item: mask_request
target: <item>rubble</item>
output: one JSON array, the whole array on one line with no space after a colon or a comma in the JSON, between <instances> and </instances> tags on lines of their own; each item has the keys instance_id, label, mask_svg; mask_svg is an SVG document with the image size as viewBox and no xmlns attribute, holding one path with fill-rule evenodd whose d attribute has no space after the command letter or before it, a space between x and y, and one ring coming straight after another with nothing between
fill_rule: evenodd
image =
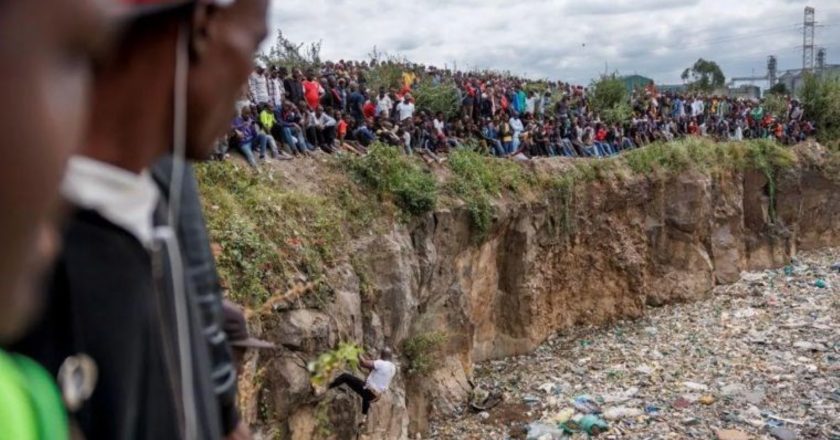
<instances>
[{"instance_id":1,"label":"rubble","mask_svg":"<svg viewBox=\"0 0 840 440\"><path fill-rule=\"evenodd\" d=\"M476 366L474 382L482 388L504 396L504 402L488 411L491 417L482 419L469 412L451 419L434 421L426 439L586 439L589 435L579 429L583 416L609 427L598 439L679 439L762 440L825 439L840 440L840 287L840 272L831 266L840 260L840 248L802 254L786 268L744 274L740 282L715 288L707 301L649 309L645 317L634 322L622 321L605 328L577 328L553 337L529 355L487 362ZM510 403L528 408L504 419L520 423L495 424L493 414Z\"/></svg>"}]
</instances>

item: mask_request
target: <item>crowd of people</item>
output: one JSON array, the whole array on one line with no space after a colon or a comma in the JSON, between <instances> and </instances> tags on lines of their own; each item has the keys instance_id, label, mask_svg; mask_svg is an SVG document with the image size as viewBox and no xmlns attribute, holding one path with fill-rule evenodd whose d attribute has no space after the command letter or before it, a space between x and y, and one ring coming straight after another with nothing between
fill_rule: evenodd
<instances>
[{"instance_id":1,"label":"crowd of people","mask_svg":"<svg viewBox=\"0 0 840 440\"><path fill-rule=\"evenodd\" d=\"M803 107L794 99L788 98L786 111L773 114L765 110L762 100L713 96L696 93L660 93L653 87L635 90L630 94L629 111L625 120L607 122L591 104L592 88L560 82L530 83L524 79L488 72L455 72L405 63L338 61L305 70L258 66L250 75L247 88L237 106L240 114L233 123L230 135L221 141L218 152L240 151L254 167L259 159L290 159L319 152L333 153L343 151L363 155L371 144L378 141L400 148L407 154L418 154L429 160L437 159L452 148L477 147L495 156L524 159L541 156L604 157L659 141L668 141L688 136L699 136L722 140L772 138L787 144L796 143L814 134L815 126L803 118ZM417 108L414 96L421 81L453 84L458 94L456 111L446 114ZM402 69L402 80L397 87L369 87L367 76L386 65Z\"/></svg>"},{"instance_id":2,"label":"crowd of people","mask_svg":"<svg viewBox=\"0 0 840 440\"><path fill-rule=\"evenodd\" d=\"M648 91L633 95L633 120L607 125L590 108L587 88L555 82L539 92L528 91L526 82L497 74L465 74L404 65L400 87L368 90L366 78L372 67L363 63L328 63L318 71L253 68L253 55L266 35L268 0L123 0L112 2L62 0L8 0L0 3L0 98L17 105L0 111L0 126L10 147L0 166L0 199L5 208L0 220L0 439L31 440L84 439L247 439L251 436L237 409L237 376L245 350L272 345L249 337L241 309L225 304L190 162L209 159L221 137L256 166L258 157L290 158L319 152L364 154L372 142L383 142L433 160L450 149L478 143L497 156L604 156L659 140L691 135L725 138L773 137L791 143L814 132L794 100L784 115L767 115L760 102L693 96L670 96ZM390 350L381 346L380 359L360 361L371 373L365 380L342 374L330 386L346 385L361 397L363 413L386 392L395 373ZM457 115L429 114L417 108L412 96L419 81L454 82L460 94ZM240 111L230 124L234 106Z\"/></svg>"}]
</instances>

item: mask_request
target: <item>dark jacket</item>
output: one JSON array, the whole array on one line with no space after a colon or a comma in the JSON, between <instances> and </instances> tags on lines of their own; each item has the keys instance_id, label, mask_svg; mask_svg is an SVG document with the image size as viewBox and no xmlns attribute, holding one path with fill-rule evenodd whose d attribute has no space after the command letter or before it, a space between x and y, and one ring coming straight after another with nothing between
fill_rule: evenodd
<instances>
[{"instance_id":1,"label":"dark jacket","mask_svg":"<svg viewBox=\"0 0 840 440\"><path fill-rule=\"evenodd\" d=\"M186 273L194 288L192 292L199 308L203 327L203 333L209 348L213 383L222 418L223 432L227 435L235 429L239 421L239 417L236 405L237 382L236 371L228 341L223 329L222 302L223 296L203 214L197 184L192 166L187 163L183 182L177 233L181 247ZM166 158L158 163L151 171L163 194L168 194L172 167L172 158Z\"/></svg>"},{"instance_id":2,"label":"dark jacket","mask_svg":"<svg viewBox=\"0 0 840 440\"><path fill-rule=\"evenodd\" d=\"M91 397L72 416L86 439L183 439L183 419L189 403L196 418L196 439L218 439L222 437L218 395L214 386L205 323L191 276L184 276L185 294L193 381L188 403L182 398L182 374L174 289L174 279L168 254L179 255L174 241L156 240L154 251L149 251L131 234L110 222L94 211L78 210L70 218L63 231L63 249L55 266L47 294L42 319L14 349L37 360L56 376L67 357L85 352L98 365L98 381ZM166 213L162 205L156 214L158 226L165 223Z\"/></svg>"}]
</instances>

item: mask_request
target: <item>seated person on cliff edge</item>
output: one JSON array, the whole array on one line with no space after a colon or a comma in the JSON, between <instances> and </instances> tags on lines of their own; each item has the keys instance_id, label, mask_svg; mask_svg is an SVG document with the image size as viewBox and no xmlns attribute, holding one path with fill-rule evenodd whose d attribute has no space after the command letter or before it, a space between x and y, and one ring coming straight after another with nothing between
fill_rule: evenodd
<instances>
[{"instance_id":1,"label":"seated person on cliff edge","mask_svg":"<svg viewBox=\"0 0 840 440\"><path fill-rule=\"evenodd\" d=\"M362 398L362 408L363 418L360 425L364 424L367 420L367 416L371 403L376 401L389 389L390 383L396 373L396 367L392 360L392 353L390 349L384 348L380 354L380 359L376 360L369 360L360 355L359 360L361 367L370 371L365 381L347 373L342 374L330 383L328 388L332 389L345 384Z\"/></svg>"}]
</instances>

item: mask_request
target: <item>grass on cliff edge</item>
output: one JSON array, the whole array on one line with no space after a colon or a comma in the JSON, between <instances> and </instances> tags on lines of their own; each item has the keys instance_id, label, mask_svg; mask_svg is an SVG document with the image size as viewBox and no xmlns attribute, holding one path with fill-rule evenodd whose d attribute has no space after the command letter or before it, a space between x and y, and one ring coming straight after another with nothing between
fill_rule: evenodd
<instances>
[{"instance_id":1,"label":"grass on cliff edge","mask_svg":"<svg viewBox=\"0 0 840 440\"><path fill-rule=\"evenodd\" d=\"M272 169L258 174L237 160L197 165L196 171L212 240L218 246L217 259L219 272L225 286L236 301L253 306L260 305L273 296L288 291L295 282L323 283L324 270L332 264L350 238L357 236L370 227L377 212L372 199L358 195L358 190L346 179L339 179L332 186L320 181L325 189L320 195L308 194L296 189L289 189Z\"/></svg>"},{"instance_id":2,"label":"grass on cliff edge","mask_svg":"<svg viewBox=\"0 0 840 440\"><path fill-rule=\"evenodd\" d=\"M574 230L574 199L591 181L621 179L638 174L666 176L690 169L711 172L733 169L758 169L768 177L772 198L777 172L796 163L796 156L789 148L767 141L749 141L734 143L716 143L699 139L690 139L664 144L655 144L608 159L564 161L568 166L550 171L535 171L516 161L491 158L468 149L453 151L444 165L430 167L417 158L404 156L395 148L376 144L365 157L329 158L327 162L337 166L323 166L317 169L316 190L303 191L298 184L284 184L282 175L274 166L256 174L240 161L215 162L197 166L197 170L211 236L220 249L217 257L220 274L233 299L256 307L299 282L324 282L324 271L347 252L344 245L370 231L377 220L388 219L396 206L406 219L429 212L453 199L462 201L471 217L476 239L483 240L492 225L495 201L507 194L521 199L529 195L545 196L561 210L562 228L567 234ZM300 179L297 174L286 178Z\"/></svg>"}]
</instances>

